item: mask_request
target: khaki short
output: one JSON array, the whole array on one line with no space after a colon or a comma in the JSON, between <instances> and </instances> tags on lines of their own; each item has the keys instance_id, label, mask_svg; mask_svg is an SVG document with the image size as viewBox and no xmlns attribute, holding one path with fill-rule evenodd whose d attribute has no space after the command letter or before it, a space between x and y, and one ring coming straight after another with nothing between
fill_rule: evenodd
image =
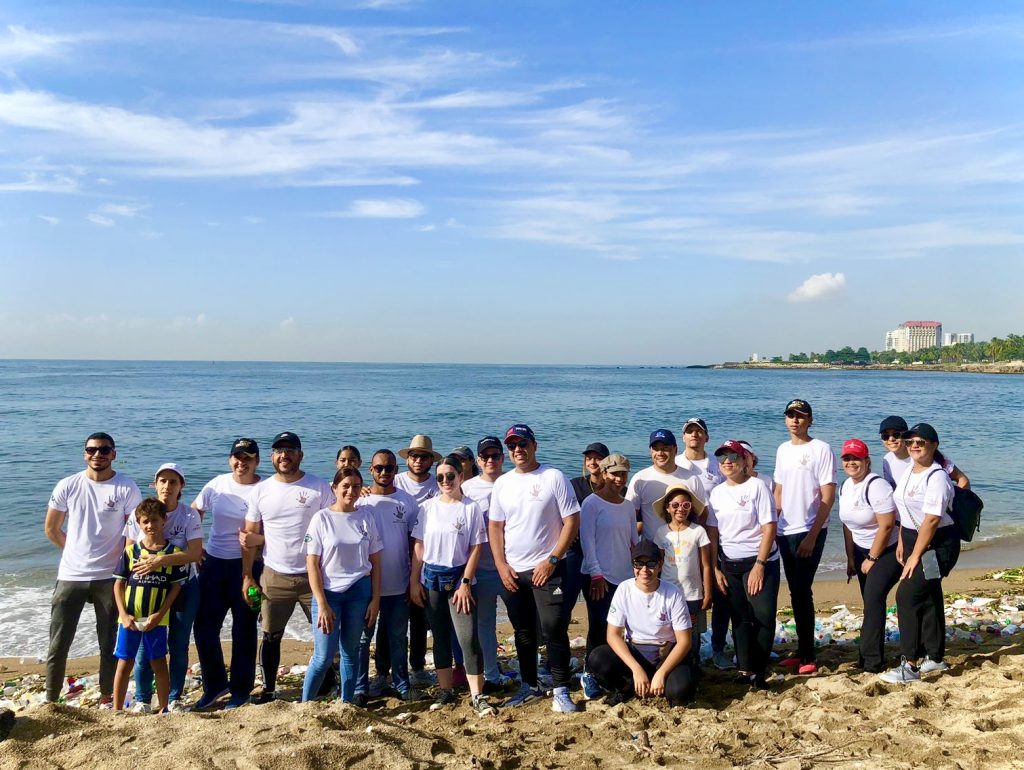
<instances>
[{"instance_id":1,"label":"khaki short","mask_svg":"<svg viewBox=\"0 0 1024 770\"><path fill-rule=\"evenodd\" d=\"M307 619L311 622L312 593L307 574L290 575L275 572L271 567L265 565L260 581L263 597L261 608L262 622L262 629L264 633L272 634L284 631L297 603L302 607Z\"/></svg>"}]
</instances>

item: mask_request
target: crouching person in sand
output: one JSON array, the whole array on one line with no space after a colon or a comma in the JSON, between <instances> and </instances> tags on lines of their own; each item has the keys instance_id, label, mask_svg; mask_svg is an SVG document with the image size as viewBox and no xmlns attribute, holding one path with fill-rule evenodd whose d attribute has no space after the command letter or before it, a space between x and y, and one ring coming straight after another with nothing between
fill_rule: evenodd
<instances>
[{"instance_id":1,"label":"crouching person in sand","mask_svg":"<svg viewBox=\"0 0 1024 770\"><path fill-rule=\"evenodd\" d=\"M643 698L664 696L672 706L680 706L692 701L696 694L697 674L689 660L691 645L691 622L686 600L678 588L660 579L664 558L663 550L647 539L631 548L632 565L635 577L621 582L613 597L608 615L607 644L594 648L587 660L587 669L610 694L605 702L615 704L635 696Z\"/></svg>"},{"instance_id":2,"label":"crouching person in sand","mask_svg":"<svg viewBox=\"0 0 1024 770\"><path fill-rule=\"evenodd\" d=\"M181 550L168 542L164 534L167 513L164 503L156 498L146 498L135 509L135 517L141 535L137 541L126 546L114 574L114 597L120 619L114 655L118 659L114 683L114 708L119 711L123 708L132 667L140 646L154 673L160 713L167 710L170 685L167 661L169 611L180 591L181 585L187 578L187 568L182 565L169 565L156 568L144 574L135 573L134 568L144 555L165 556Z\"/></svg>"}]
</instances>

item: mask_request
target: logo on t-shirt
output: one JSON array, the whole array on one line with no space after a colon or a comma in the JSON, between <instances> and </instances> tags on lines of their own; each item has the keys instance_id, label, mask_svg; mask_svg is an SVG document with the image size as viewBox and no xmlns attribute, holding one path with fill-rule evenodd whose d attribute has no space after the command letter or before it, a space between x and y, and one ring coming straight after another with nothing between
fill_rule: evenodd
<instances>
[{"instance_id":1,"label":"logo on t-shirt","mask_svg":"<svg viewBox=\"0 0 1024 770\"><path fill-rule=\"evenodd\" d=\"M369 540L368 524L364 521L359 523L356 530L360 533L362 540Z\"/></svg>"},{"instance_id":2,"label":"logo on t-shirt","mask_svg":"<svg viewBox=\"0 0 1024 770\"><path fill-rule=\"evenodd\" d=\"M609 608L609 614L616 614L617 610L615 606L611 605Z\"/></svg>"},{"instance_id":3,"label":"logo on t-shirt","mask_svg":"<svg viewBox=\"0 0 1024 770\"><path fill-rule=\"evenodd\" d=\"M738 506L745 509L749 505L750 501L750 494L744 494L739 498L738 502Z\"/></svg>"},{"instance_id":4,"label":"logo on t-shirt","mask_svg":"<svg viewBox=\"0 0 1024 770\"><path fill-rule=\"evenodd\" d=\"M304 507L309 507L309 492L299 492L297 500L300 505Z\"/></svg>"},{"instance_id":5,"label":"logo on t-shirt","mask_svg":"<svg viewBox=\"0 0 1024 770\"><path fill-rule=\"evenodd\" d=\"M400 502L395 505L394 513L395 519L399 521L403 521L405 516L405 507L403 503Z\"/></svg>"},{"instance_id":6,"label":"logo on t-shirt","mask_svg":"<svg viewBox=\"0 0 1024 770\"><path fill-rule=\"evenodd\" d=\"M106 501L105 505L107 510L115 510L117 505L117 499L116 495L111 495Z\"/></svg>"},{"instance_id":7,"label":"logo on t-shirt","mask_svg":"<svg viewBox=\"0 0 1024 770\"><path fill-rule=\"evenodd\" d=\"M453 527L457 532L461 532L466 525L465 520L460 518L452 523Z\"/></svg>"},{"instance_id":8,"label":"logo on t-shirt","mask_svg":"<svg viewBox=\"0 0 1024 770\"><path fill-rule=\"evenodd\" d=\"M424 499L429 499L433 498L438 494L437 490L432 490L427 491L426 498Z\"/></svg>"},{"instance_id":9,"label":"logo on t-shirt","mask_svg":"<svg viewBox=\"0 0 1024 770\"><path fill-rule=\"evenodd\" d=\"M539 499L542 489L542 485L538 483L531 486L530 493L531 499L535 500Z\"/></svg>"},{"instance_id":10,"label":"logo on t-shirt","mask_svg":"<svg viewBox=\"0 0 1024 770\"><path fill-rule=\"evenodd\" d=\"M659 613L658 618L658 622L661 624L665 624L669 622L669 618L668 614L666 610L662 609Z\"/></svg>"},{"instance_id":11,"label":"logo on t-shirt","mask_svg":"<svg viewBox=\"0 0 1024 770\"><path fill-rule=\"evenodd\" d=\"M811 462L811 457L810 453L805 453L801 455L799 461L800 465L806 466Z\"/></svg>"},{"instance_id":12,"label":"logo on t-shirt","mask_svg":"<svg viewBox=\"0 0 1024 770\"><path fill-rule=\"evenodd\" d=\"M311 535L307 533L304 537L304 542L311 542L313 538L312 537Z\"/></svg>"}]
</instances>

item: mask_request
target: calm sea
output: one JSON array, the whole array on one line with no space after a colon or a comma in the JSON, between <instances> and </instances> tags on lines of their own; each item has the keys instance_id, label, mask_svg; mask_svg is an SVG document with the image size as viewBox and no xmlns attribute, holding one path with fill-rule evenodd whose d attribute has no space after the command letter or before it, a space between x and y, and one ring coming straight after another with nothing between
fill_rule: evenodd
<instances>
[{"instance_id":1,"label":"calm sea","mask_svg":"<svg viewBox=\"0 0 1024 770\"><path fill-rule=\"evenodd\" d=\"M882 451L876 435L879 420L890 413L935 424L945 450L969 476L986 503L984 536L990 538L1020 533L1024 469L1019 461L1024 429L1021 413L1024 378L997 375L896 372L699 370L683 368L158 362L0 361L0 412L9 442L0 460L0 655L44 655L47 641L48 607L59 554L42 533L48 496L57 480L82 469L83 438L97 429L112 433L118 445L117 468L137 479L144 493L155 469L163 462L176 461L186 470L188 501L212 476L225 471L229 446L236 436L254 436L263 448L269 473L269 438L283 430L298 432L304 444L306 470L330 477L336 451L342 444L357 444L367 461L373 449L405 447L412 434L428 433L441 452L503 431L511 422L526 421L537 433L540 459L574 476L581 472L581 448L598 439L629 456L637 470L648 464L647 437L658 426L678 431L686 417L701 416L709 423L712 443L728 438L748 439L760 454L762 471L771 472L776 446L786 438L781 411L794 396L810 401L816 413L812 434L837 448L846 437L861 437L872 446L878 468ZM838 522L831 527L824 567L837 570L845 564ZM96 650L87 613L72 654L88 655Z\"/></svg>"}]
</instances>

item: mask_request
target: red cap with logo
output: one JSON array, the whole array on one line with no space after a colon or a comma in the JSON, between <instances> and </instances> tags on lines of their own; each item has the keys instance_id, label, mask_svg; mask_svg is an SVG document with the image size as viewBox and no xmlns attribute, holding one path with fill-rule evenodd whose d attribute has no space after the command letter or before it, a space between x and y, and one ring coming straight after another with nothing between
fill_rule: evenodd
<instances>
[{"instance_id":1,"label":"red cap with logo","mask_svg":"<svg viewBox=\"0 0 1024 770\"><path fill-rule=\"evenodd\" d=\"M749 453L739 440L730 439L723 442L714 453L716 457L729 452L733 452L742 457L747 457Z\"/></svg>"},{"instance_id":2,"label":"red cap with logo","mask_svg":"<svg viewBox=\"0 0 1024 770\"><path fill-rule=\"evenodd\" d=\"M853 456L863 460L869 458L869 450L866 444L862 441L856 438L852 438L845 441L842 447L841 456Z\"/></svg>"}]
</instances>

